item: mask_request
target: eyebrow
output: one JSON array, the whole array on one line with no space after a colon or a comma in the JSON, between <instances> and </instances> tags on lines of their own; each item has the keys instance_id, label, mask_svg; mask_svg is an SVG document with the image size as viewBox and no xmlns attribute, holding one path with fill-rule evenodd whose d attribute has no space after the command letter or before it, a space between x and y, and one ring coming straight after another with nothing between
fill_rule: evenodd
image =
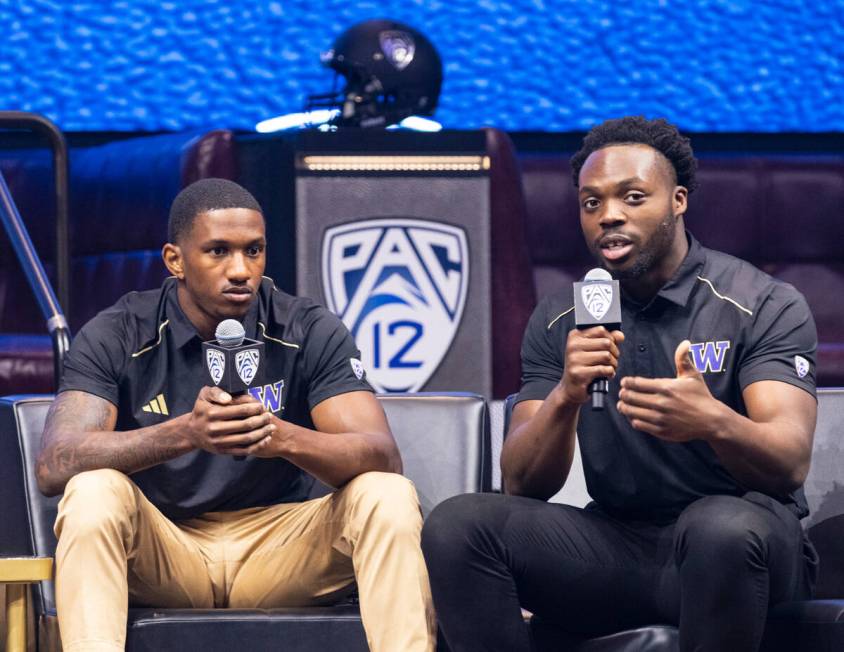
<instances>
[{"instance_id":1,"label":"eyebrow","mask_svg":"<svg viewBox=\"0 0 844 652\"><path fill-rule=\"evenodd\" d=\"M203 247L232 246L233 242L231 240L221 239L213 239L204 242L200 245ZM265 245L266 243L266 237L260 237L249 242L244 246Z\"/></svg>"},{"instance_id":2,"label":"eyebrow","mask_svg":"<svg viewBox=\"0 0 844 652\"><path fill-rule=\"evenodd\" d=\"M645 180L638 177L634 176L622 180L616 183L614 187L624 187L632 185L641 183L645 183ZM599 191L599 189L592 186L582 186L579 194L590 193L595 193Z\"/></svg>"}]
</instances>

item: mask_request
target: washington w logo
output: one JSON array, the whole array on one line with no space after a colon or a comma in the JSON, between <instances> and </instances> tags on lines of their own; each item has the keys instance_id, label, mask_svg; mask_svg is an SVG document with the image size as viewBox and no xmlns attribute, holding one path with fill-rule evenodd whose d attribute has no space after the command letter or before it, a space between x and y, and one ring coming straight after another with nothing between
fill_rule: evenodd
<instances>
[{"instance_id":1,"label":"washington w logo","mask_svg":"<svg viewBox=\"0 0 844 652\"><path fill-rule=\"evenodd\" d=\"M707 341L700 343L692 343L690 347L691 356L696 368L700 373L713 372L722 372L724 369L724 364L727 350L730 348L730 341Z\"/></svg>"},{"instance_id":2,"label":"washington w logo","mask_svg":"<svg viewBox=\"0 0 844 652\"><path fill-rule=\"evenodd\" d=\"M431 376L448 350L462 317L468 286L468 249L465 231L461 228L421 219L388 218L367 220L337 226L326 230L322 246L322 281L328 307L340 317L356 339L369 382L379 391L418 391Z\"/></svg>"}]
</instances>

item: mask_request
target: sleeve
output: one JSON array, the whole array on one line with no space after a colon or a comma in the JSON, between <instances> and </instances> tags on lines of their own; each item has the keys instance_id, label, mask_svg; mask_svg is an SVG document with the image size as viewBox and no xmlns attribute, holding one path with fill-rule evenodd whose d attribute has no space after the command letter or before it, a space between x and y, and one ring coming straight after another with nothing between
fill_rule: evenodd
<instances>
[{"instance_id":1,"label":"sleeve","mask_svg":"<svg viewBox=\"0 0 844 652\"><path fill-rule=\"evenodd\" d=\"M562 377L564 365L563 348L567 333L568 320L562 314L549 317L548 304L542 301L534 311L530 319L524 335L521 352L522 377L520 391L516 399L516 403L527 400L544 400Z\"/></svg>"},{"instance_id":2,"label":"sleeve","mask_svg":"<svg viewBox=\"0 0 844 652\"><path fill-rule=\"evenodd\" d=\"M125 363L126 353L121 343L125 340L116 320L104 315L99 315L84 326L74 339L64 362L64 369L58 392L73 390L83 391L101 397L117 406L119 399L119 380Z\"/></svg>"},{"instance_id":3,"label":"sleeve","mask_svg":"<svg viewBox=\"0 0 844 652\"><path fill-rule=\"evenodd\" d=\"M760 380L777 380L796 386L816 396L815 366L816 362L817 334L814 320L808 305L803 296L791 286L784 284L775 288L760 306L755 317L748 347L739 370L739 382L742 390L749 385Z\"/></svg>"},{"instance_id":4,"label":"sleeve","mask_svg":"<svg viewBox=\"0 0 844 652\"><path fill-rule=\"evenodd\" d=\"M316 312L316 316L307 333L304 363L308 379L308 402L310 410L324 400L340 394L355 391L374 391L366 380L366 372L360 360L360 353L351 335L339 318L327 310L321 308Z\"/></svg>"}]
</instances>

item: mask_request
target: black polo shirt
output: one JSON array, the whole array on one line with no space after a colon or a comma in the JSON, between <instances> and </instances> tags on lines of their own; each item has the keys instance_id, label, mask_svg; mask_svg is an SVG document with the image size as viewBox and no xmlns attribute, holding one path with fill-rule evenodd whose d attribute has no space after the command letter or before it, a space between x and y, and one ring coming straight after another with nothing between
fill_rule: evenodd
<instances>
[{"instance_id":1,"label":"black polo shirt","mask_svg":"<svg viewBox=\"0 0 844 652\"><path fill-rule=\"evenodd\" d=\"M119 408L115 434L156 424L191 411L201 387L207 384L200 337L177 303L177 279L169 278L158 290L130 293L86 324L72 343L59 391L80 390L102 397ZM264 384L250 391L281 419L313 429L310 410L324 399L350 391L372 390L364 378L358 349L344 325L334 314L308 299L294 297L278 290L269 278L264 280L243 322L247 337L265 342ZM231 510L306 499L314 478L285 460L248 457L243 461L198 450L131 475L144 494L168 517L181 520L209 511Z\"/></svg>"},{"instance_id":2,"label":"black polo shirt","mask_svg":"<svg viewBox=\"0 0 844 652\"><path fill-rule=\"evenodd\" d=\"M604 411L592 411L587 405L581 409L577 429L588 491L597 504L608 511L632 518L671 520L686 506L703 495L740 495L746 492L722 465L711 447L706 442L671 443L632 428L627 419L616 410L621 377L676 377L674 351L683 339L692 341L692 357L714 397L741 414L746 414L741 391L755 381L772 380L790 383L815 396L815 356L817 341L815 324L805 299L796 289L731 256L704 248L688 233L690 250L674 276L647 305L638 305L622 292L622 329L626 338L621 346L617 377L610 382ZM544 400L563 375L565 341L570 330L574 328L573 289L570 285L543 300L533 313L524 338L522 350L522 387L517 400ZM802 515L808 513L801 491L780 499Z\"/></svg>"}]
</instances>

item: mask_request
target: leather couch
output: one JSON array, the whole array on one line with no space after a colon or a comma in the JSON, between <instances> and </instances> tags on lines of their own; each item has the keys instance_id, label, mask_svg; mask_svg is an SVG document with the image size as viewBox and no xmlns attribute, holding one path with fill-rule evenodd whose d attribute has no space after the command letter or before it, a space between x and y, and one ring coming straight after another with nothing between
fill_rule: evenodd
<instances>
[{"instance_id":1,"label":"leather couch","mask_svg":"<svg viewBox=\"0 0 844 652\"><path fill-rule=\"evenodd\" d=\"M840 301L844 294L844 258L841 254L844 204L844 156L783 154L758 155L700 156L697 188L690 196L686 225L704 245L738 256L798 288L806 297L817 324L819 339L817 367L818 386L844 386L844 314ZM570 153L523 155L520 160L527 207L528 240L538 298L544 297L555 288L579 280L594 263L584 243L580 227L576 189L571 181Z\"/></svg>"},{"instance_id":2,"label":"leather couch","mask_svg":"<svg viewBox=\"0 0 844 652\"><path fill-rule=\"evenodd\" d=\"M340 606L294 609L214 610L130 608L126 650L133 652L174 649L228 652L233 649L274 650L281 652L311 652L315 650L361 652L368 650L357 606L351 602ZM415 483L424 516L440 501L456 494L490 490L489 412L483 397L470 394L423 394L379 396L403 457L405 475ZM0 398L0 512L4 521L0 534L0 556L54 556L56 542L52 529L60 497L46 498L39 493L34 474L34 462L51 396L13 396ZM58 631L52 582L45 582L34 590L34 607L41 651L58 649Z\"/></svg>"}]
</instances>

